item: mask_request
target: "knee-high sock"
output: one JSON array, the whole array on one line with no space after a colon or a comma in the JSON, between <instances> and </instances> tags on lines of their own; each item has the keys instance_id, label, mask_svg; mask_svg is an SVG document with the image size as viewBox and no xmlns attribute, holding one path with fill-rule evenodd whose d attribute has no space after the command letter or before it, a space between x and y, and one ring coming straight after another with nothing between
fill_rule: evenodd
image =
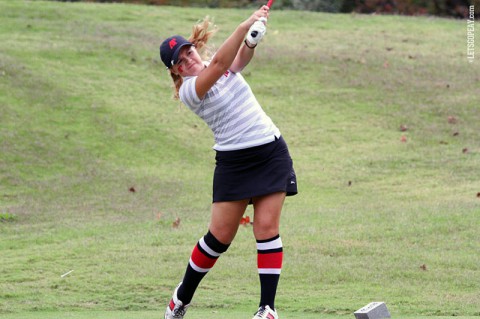
<instances>
[{"instance_id":1,"label":"knee-high sock","mask_svg":"<svg viewBox=\"0 0 480 319\"><path fill-rule=\"evenodd\" d=\"M189 304L200 282L203 278L214 265L221 254L227 250L229 246L218 241L209 231L206 235L201 238L193 249L182 283L177 292L177 297L185 304Z\"/></svg>"},{"instance_id":2,"label":"knee-high sock","mask_svg":"<svg viewBox=\"0 0 480 319\"><path fill-rule=\"evenodd\" d=\"M261 288L261 293L260 306L269 305L273 310L275 305L274 305L276 293L281 271L283 258L283 247L281 239L279 235L267 240L257 240L257 262Z\"/></svg>"}]
</instances>

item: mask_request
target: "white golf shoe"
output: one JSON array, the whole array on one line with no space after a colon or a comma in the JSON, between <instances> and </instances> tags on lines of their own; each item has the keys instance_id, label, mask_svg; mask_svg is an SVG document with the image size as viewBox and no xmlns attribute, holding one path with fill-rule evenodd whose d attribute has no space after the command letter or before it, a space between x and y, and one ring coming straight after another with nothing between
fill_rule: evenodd
<instances>
[{"instance_id":1,"label":"white golf shoe","mask_svg":"<svg viewBox=\"0 0 480 319\"><path fill-rule=\"evenodd\" d=\"M278 319L278 316L275 310L270 308L268 305L266 306L261 306L258 310L256 314L254 315L253 319Z\"/></svg>"},{"instance_id":2,"label":"white golf shoe","mask_svg":"<svg viewBox=\"0 0 480 319\"><path fill-rule=\"evenodd\" d=\"M174 291L172 298L170 301L168 306L167 306L164 318L167 319L183 319L189 305L190 304L184 305L177 297L177 293L179 286L180 288L181 282L176 288Z\"/></svg>"}]
</instances>

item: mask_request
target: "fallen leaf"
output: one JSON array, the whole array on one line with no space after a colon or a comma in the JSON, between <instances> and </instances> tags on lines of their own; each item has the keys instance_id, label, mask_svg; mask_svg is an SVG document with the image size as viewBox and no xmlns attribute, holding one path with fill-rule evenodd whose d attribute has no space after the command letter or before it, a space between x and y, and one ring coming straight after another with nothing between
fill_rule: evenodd
<instances>
[{"instance_id":1,"label":"fallen leaf","mask_svg":"<svg viewBox=\"0 0 480 319\"><path fill-rule=\"evenodd\" d=\"M178 228L180 224L181 220L178 216L172 224L173 229L174 228Z\"/></svg>"},{"instance_id":2,"label":"fallen leaf","mask_svg":"<svg viewBox=\"0 0 480 319\"><path fill-rule=\"evenodd\" d=\"M468 153L469 151L469 149L467 148L463 148L462 151L464 154Z\"/></svg>"},{"instance_id":3,"label":"fallen leaf","mask_svg":"<svg viewBox=\"0 0 480 319\"><path fill-rule=\"evenodd\" d=\"M444 145L448 145L448 142L444 141L440 141L439 143Z\"/></svg>"},{"instance_id":4,"label":"fallen leaf","mask_svg":"<svg viewBox=\"0 0 480 319\"><path fill-rule=\"evenodd\" d=\"M400 124L400 131L404 132L408 130L408 127L406 125L402 124L401 126Z\"/></svg>"},{"instance_id":5,"label":"fallen leaf","mask_svg":"<svg viewBox=\"0 0 480 319\"><path fill-rule=\"evenodd\" d=\"M242 217L240 221L240 225L244 225L251 224L250 219L250 217L248 216L244 217Z\"/></svg>"},{"instance_id":6,"label":"fallen leaf","mask_svg":"<svg viewBox=\"0 0 480 319\"><path fill-rule=\"evenodd\" d=\"M425 271L427 270L427 268L426 264L424 264L420 266L420 270L421 269Z\"/></svg>"},{"instance_id":7,"label":"fallen leaf","mask_svg":"<svg viewBox=\"0 0 480 319\"><path fill-rule=\"evenodd\" d=\"M455 116L448 116L448 118L447 119L449 124L456 124L458 120Z\"/></svg>"},{"instance_id":8,"label":"fallen leaf","mask_svg":"<svg viewBox=\"0 0 480 319\"><path fill-rule=\"evenodd\" d=\"M159 211L156 215L156 219L159 220L162 218L162 213L160 212Z\"/></svg>"},{"instance_id":9,"label":"fallen leaf","mask_svg":"<svg viewBox=\"0 0 480 319\"><path fill-rule=\"evenodd\" d=\"M135 189L133 186L129 188L129 191L133 193L137 191Z\"/></svg>"},{"instance_id":10,"label":"fallen leaf","mask_svg":"<svg viewBox=\"0 0 480 319\"><path fill-rule=\"evenodd\" d=\"M351 186L352 185L352 181L348 181L348 186Z\"/></svg>"},{"instance_id":11,"label":"fallen leaf","mask_svg":"<svg viewBox=\"0 0 480 319\"><path fill-rule=\"evenodd\" d=\"M480 198L480 192L477 193L477 198Z\"/></svg>"},{"instance_id":12,"label":"fallen leaf","mask_svg":"<svg viewBox=\"0 0 480 319\"><path fill-rule=\"evenodd\" d=\"M400 141L403 143L407 142L407 137L404 135L402 135Z\"/></svg>"},{"instance_id":13,"label":"fallen leaf","mask_svg":"<svg viewBox=\"0 0 480 319\"><path fill-rule=\"evenodd\" d=\"M458 136L459 134L459 132L455 132L454 131L453 136Z\"/></svg>"}]
</instances>

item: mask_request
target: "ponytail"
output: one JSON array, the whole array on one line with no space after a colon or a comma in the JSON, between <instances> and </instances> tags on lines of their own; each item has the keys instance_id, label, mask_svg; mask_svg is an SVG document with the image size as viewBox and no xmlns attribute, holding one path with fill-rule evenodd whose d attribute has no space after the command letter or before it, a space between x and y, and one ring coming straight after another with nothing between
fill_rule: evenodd
<instances>
[{"instance_id":1,"label":"ponytail","mask_svg":"<svg viewBox=\"0 0 480 319\"><path fill-rule=\"evenodd\" d=\"M211 37L215 34L217 30L208 30L214 24L208 16L201 21L193 26L191 35L187 40L193 43L198 53L199 53L203 60L209 59L210 52L207 43ZM170 71L171 76L174 84L174 99L179 99L179 89L183 82L183 78L179 75L175 74Z\"/></svg>"},{"instance_id":2,"label":"ponytail","mask_svg":"<svg viewBox=\"0 0 480 319\"><path fill-rule=\"evenodd\" d=\"M210 53L208 49L207 44L210 38L216 33L216 29L208 31L213 24L210 17L206 16L202 21L194 25L192 29L192 34L188 40L194 44L197 50L202 57L202 59L207 59Z\"/></svg>"}]
</instances>

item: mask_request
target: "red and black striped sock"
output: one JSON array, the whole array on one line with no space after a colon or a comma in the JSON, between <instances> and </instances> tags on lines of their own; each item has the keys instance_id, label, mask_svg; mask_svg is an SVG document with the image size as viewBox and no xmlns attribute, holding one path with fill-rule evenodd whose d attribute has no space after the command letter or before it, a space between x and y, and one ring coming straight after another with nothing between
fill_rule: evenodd
<instances>
[{"instance_id":1,"label":"red and black striped sock","mask_svg":"<svg viewBox=\"0 0 480 319\"><path fill-rule=\"evenodd\" d=\"M206 235L201 238L193 250L182 283L177 292L177 297L185 304L189 304L200 282L203 278L214 265L221 254L227 250L229 246L218 241L209 231Z\"/></svg>"},{"instance_id":2,"label":"red and black striped sock","mask_svg":"<svg viewBox=\"0 0 480 319\"><path fill-rule=\"evenodd\" d=\"M267 240L257 240L257 262L261 288L261 293L260 306L269 305L273 310L277 288L282 267L283 255L283 247L281 239L279 235Z\"/></svg>"}]
</instances>

